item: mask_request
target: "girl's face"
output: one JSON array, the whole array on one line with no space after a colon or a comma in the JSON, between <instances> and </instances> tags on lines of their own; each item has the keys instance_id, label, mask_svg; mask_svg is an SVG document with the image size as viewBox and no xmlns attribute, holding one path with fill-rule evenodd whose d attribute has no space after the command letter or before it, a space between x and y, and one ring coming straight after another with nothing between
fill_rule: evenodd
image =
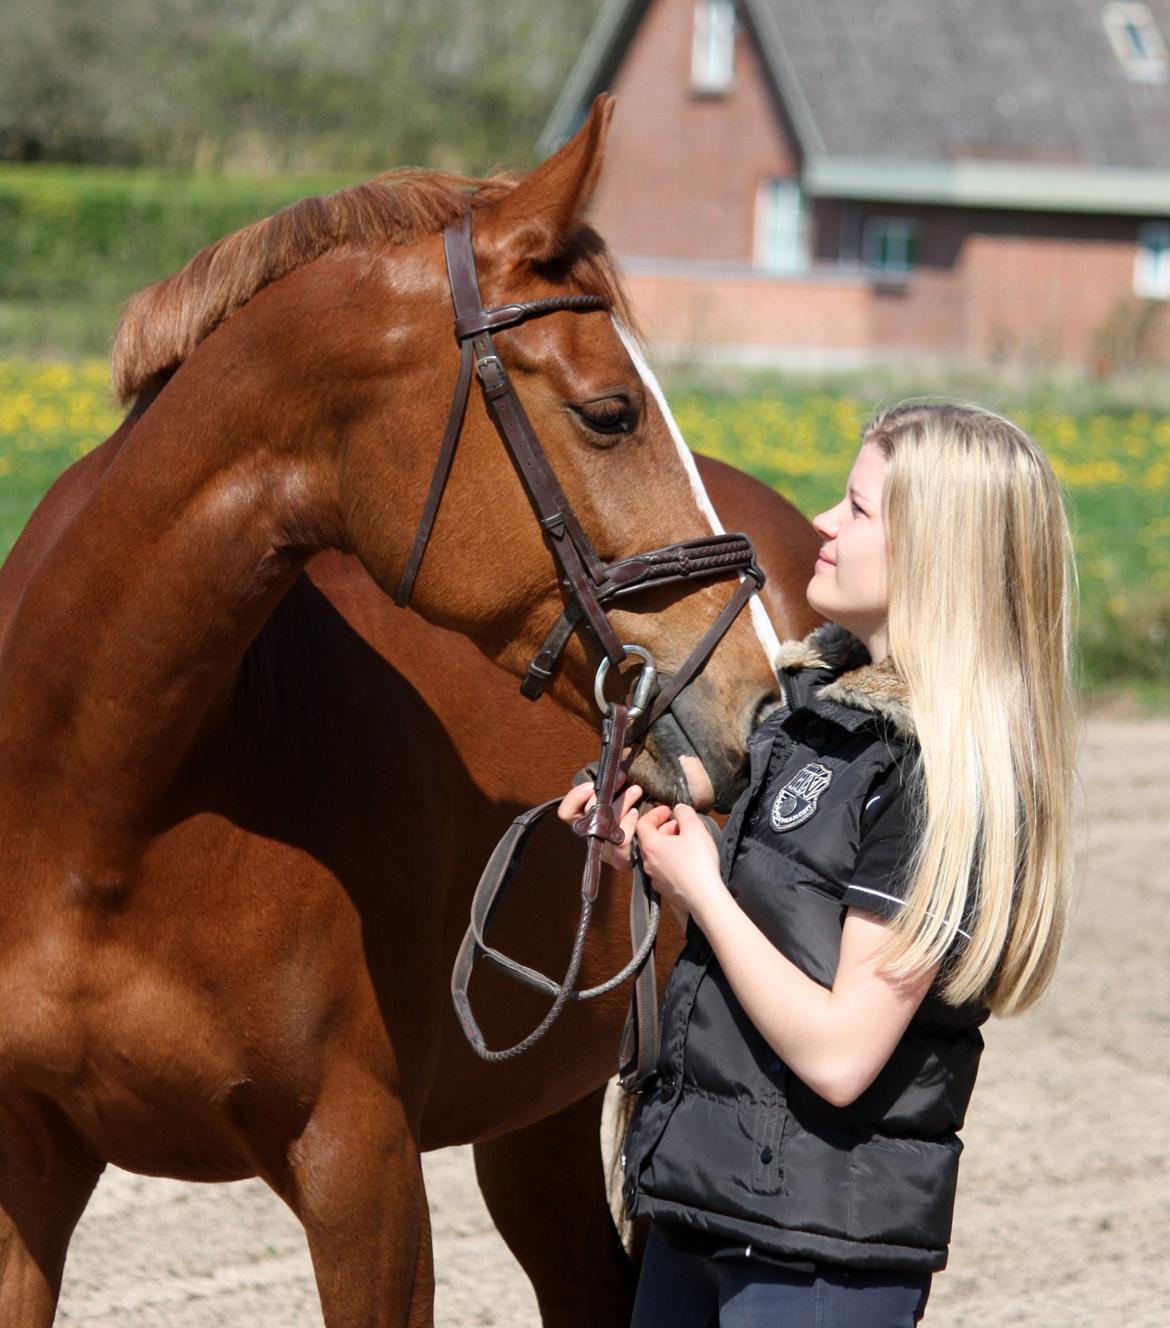
<instances>
[{"instance_id":1,"label":"girl's face","mask_svg":"<svg viewBox=\"0 0 1170 1328\"><path fill-rule=\"evenodd\" d=\"M838 504L813 518L813 525L823 542L806 596L812 608L830 620L841 625L867 644L876 661L885 654L885 630L888 607L886 538L882 512L883 491L887 466L884 454L874 444L865 444L861 448L850 473L846 493Z\"/></svg>"}]
</instances>

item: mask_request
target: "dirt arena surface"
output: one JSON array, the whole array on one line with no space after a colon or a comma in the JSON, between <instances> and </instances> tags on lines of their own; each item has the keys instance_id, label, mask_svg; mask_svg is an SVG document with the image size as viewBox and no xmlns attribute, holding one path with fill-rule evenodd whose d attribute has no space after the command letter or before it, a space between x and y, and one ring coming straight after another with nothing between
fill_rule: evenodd
<instances>
[{"instance_id":1,"label":"dirt arena surface","mask_svg":"<svg viewBox=\"0 0 1170 1328\"><path fill-rule=\"evenodd\" d=\"M1164 1328L1170 1321L1170 1164L1170 721L1124 722L1096 718L1087 728L1081 761L1080 894L1062 969L1043 1005L1019 1019L993 1023L969 1119L950 1267L936 1279L925 1323L930 1328L1103 1328ZM259 1182L205 1187L111 1173L104 1178L73 1240L58 1322L99 1328L321 1328L311 1268L299 1224ZM527 1282L489 1222L475 1185L469 1149L451 1149L425 1159L435 1233L437 1324L459 1328L483 1325L536 1328L539 1322Z\"/></svg>"}]
</instances>

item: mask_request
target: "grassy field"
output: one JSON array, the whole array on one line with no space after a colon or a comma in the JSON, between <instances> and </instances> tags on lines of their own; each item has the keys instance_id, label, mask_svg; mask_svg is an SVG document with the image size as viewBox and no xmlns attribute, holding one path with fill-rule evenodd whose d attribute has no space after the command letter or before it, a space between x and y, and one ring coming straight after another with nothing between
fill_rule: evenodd
<instances>
[{"instance_id":1,"label":"grassy field","mask_svg":"<svg viewBox=\"0 0 1170 1328\"><path fill-rule=\"evenodd\" d=\"M1080 639L1084 685L1092 692L1122 690L1160 708L1170 705L1170 412L1128 409L1101 402L1072 413L1060 410L1054 400L1037 399L1014 406L1010 412L1046 448L1066 489L1073 517L1081 586ZM669 396L691 447L743 467L786 494L810 515L837 500L849 467L860 426L879 398L841 384L828 388L774 378L741 383L728 392L674 381ZM0 359L0 552L7 553L34 506L56 475L112 430L119 417L110 402L106 365L100 361L66 362Z\"/></svg>"}]
</instances>

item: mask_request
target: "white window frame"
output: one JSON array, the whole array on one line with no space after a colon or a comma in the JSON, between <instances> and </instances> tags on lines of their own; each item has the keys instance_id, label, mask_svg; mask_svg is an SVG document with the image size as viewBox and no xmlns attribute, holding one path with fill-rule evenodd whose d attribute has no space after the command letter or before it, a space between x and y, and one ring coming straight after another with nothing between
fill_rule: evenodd
<instances>
[{"instance_id":1,"label":"white window frame","mask_svg":"<svg viewBox=\"0 0 1170 1328\"><path fill-rule=\"evenodd\" d=\"M692 67L692 89L696 92L709 95L727 92L731 87L734 75L734 54L736 31L735 0L695 0L693 16Z\"/></svg>"},{"instance_id":2,"label":"white window frame","mask_svg":"<svg viewBox=\"0 0 1170 1328\"><path fill-rule=\"evenodd\" d=\"M911 249L918 239L920 227L917 219L909 217L876 215L866 218L863 237L863 257L865 265L871 272L902 276L911 273L918 263L910 257ZM901 259L890 258L891 240L899 241L901 246ZM881 255L881 239L883 235L888 236L885 259Z\"/></svg>"},{"instance_id":3,"label":"white window frame","mask_svg":"<svg viewBox=\"0 0 1170 1328\"><path fill-rule=\"evenodd\" d=\"M800 273L809 269L808 215L807 201L799 179L792 178L770 178L761 181L757 187L755 216L754 265L761 270L776 273Z\"/></svg>"},{"instance_id":4,"label":"white window frame","mask_svg":"<svg viewBox=\"0 0 1170 1328\"><path fill-rule=\"evenodd\" d=\"M1106 31L1115 52L1130 79L1141 82L1165 82L1170 76L1170 63L1165 42L1148 5L1127 0L1118 0L1106 5L1102 16ZM1136 48L1133 37L1136 32L1141 50Z\"/></svg>"},{"instance_id":5,"label":"white window frame","mask_svg":"<svg viewBox=\"0 0 1170 1328\"><path fill-rule=\"evenodd\" d=\"M1139 226L1134 271L1134 291L1138 296L1148 299L1165 300L1170 299L1170 221L1149 221Z\"/></svg>"}]
</instances>

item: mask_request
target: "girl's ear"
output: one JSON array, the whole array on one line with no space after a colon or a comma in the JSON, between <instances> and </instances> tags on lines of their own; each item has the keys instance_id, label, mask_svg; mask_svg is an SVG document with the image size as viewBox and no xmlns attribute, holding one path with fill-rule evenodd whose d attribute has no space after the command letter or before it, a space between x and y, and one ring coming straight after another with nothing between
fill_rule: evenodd
<instances>
[{"instance_id":1,"label":"girl's ear","mask_svg":"<svg viewBox=\"0 0 1170 1328\"><path fill-rule=\"evenodd\" d=\"M528 176L499 203L486 212L481 223L477 217L476 231L516 256L514 261L547 262L566 253L596 186L604 158L604 148L616 99L603 93L596 98L584 124L574 137Z\"/></svg>"}]
</instances>

